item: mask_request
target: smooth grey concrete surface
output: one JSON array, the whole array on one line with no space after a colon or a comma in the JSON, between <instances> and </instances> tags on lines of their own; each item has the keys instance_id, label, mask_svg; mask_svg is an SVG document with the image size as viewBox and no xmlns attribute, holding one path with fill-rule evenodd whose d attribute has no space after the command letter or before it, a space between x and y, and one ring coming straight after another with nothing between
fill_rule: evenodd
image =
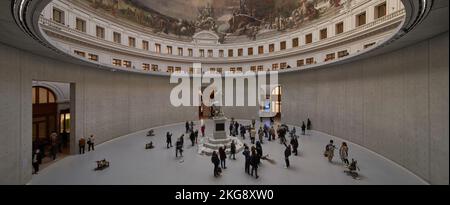
<instances>
[{"instance_id":1,"label":"smooth grey concrete surface","mask_svg":"<svg viewBox=\"0 0 450 205\"><path fill-rule=\"evenodd\" d=\"M448 32L425 41L396 51L353 63L336 66L329 69L320 69L279 76L283 89L282 102L290 102L282 104L282 121L290 124L301 125L301 121L311 117L313 129L354 142L378 153L394 161L410 170L432 184L449 184L449 178L449 109L448 48Z\"/></svg>"},{"instance_id":2,"label":"smooth grey concrete surface","mask_svg":"<svg viewBox=\"0 0 450 205\"><path fill-rule=\"evenodd\" d=\"M371 58L326 68L279 75L282 91L282 120L287 123L299 125L301 120L312 119L314 129L357 143L386 157L407 168L432 184L448 184L448 142L449 136L448 123L448 32L412 46ZM74 101L75 136L71 142L77 141L81 136L96 135L98 144L145 128L188 120L195 120L198 116L198 107L176 108L170 105L169 95L172 88L167 77L151 76L105 71L94 68L70 64L39 56L0 44L0 114L0 162L0 184L23 184L31 180L31 149L32 121L31 88L33 80L53 81L71 83ZM249 119L254 118L258 109L255 107L225 108L227 116Z\"/></svg>"},{"instance_id":3,"label":"smooth grey concrete surface","mask_svg":"<svg viewBox=\"0 0 450 205\"><path fill-rule=\"evenodd\" d=\"M90 185L95 184L119 185L127 184L178 185L190 185L194 184L207 185L301 185L311 184L352 185L390 185L394 184L409 185L421 185L426 183L418 177L400 166L362 147L349 143L349 157L358 160L360 169L361 180L355 180L343 173L345 169L336 153L332 164L323 155L323 149L330 139L335 139L335 144L339 147L342 140L314 130L311 135L300 135L299 142L299 156L291 155L290 160L291 166L288 170L284 168L284 145L280 144L278 140L269 142L264 138L263 155L268 154L276 163L271 163L263 160L258 172L260 178L256 179L244 173L244 157L241 152L236 155L236 161L228 158L226 162L227 168L223 170L222 176L217 178L213 177L213 168L210 157L197 154L197 146L192 146L186 136L183 157L176 158L174 147L166 149L165 136L166 130L174 133L173 140L185 132L184 123L155 128L155 137L146 137L146 129L105 143L96 147L95 151L89 152L83 155L76 155L65 158L45 169L33 177L29 184L33 185L74 184ZM110 167L102 171L92 171L96 166L95 161L104 158L110 162ZM209 119L206 123L206 133L211 133L213 129L213 122ZM151 141L155 144L155 148L151 150L145 150L145 144ZM244 143L250 144L248 134ZM200 123L196 122L195 129L199 129ZM243 121L239 123L250 124L249 120Z\"/></svg>"},{"instance_id":4,"label":"smooth grey concrete surface","mask_svg":"<svg viewBox=\"0 0 450 205\"><path fill-rule=\"evenodd\" d=\"M167 77L147 76L128 73L113 72L64 63L47 58L44 58L0 44L0 91L1 95L0 102L0 156L0 184L23 184L31 180L32 113L31 94L32 80L51 81L73 83L75 106L71 116L75 121L75 137L70 140L77 143L80 137L95 134L98 144L120 136L150 127L188 120L198 120L198 109L193 107L176 108L171 105L169 99L170 91L174 85L170 84Z\"/></svg>"}]
</instances>

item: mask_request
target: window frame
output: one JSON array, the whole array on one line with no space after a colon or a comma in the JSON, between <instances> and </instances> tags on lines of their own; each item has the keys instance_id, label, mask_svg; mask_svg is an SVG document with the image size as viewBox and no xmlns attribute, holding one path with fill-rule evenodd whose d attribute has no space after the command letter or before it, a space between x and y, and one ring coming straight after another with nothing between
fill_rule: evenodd
<instances>
[{"instance_id":1,"label":"window frame","mask_svg":"<svg viewBox=\"0 0 450 205\"><path fill-rule=\"evenodd\" d=\"M76 17L75 29L81 32L86 33L87 25L87 21L79 17ZM79 26L79 22L81 22L81 31L79 27Z\"/></svg>"},{"instance_id":2,"label":"window frame","mask_svg":"<svg viewBox=\"0 0 450 205\"><path fill-rule=\"evenodd\" d=\"M52 12L52 20L55 22L59 23L63 25L65 25L65 12L63 10L56 7L53 7ZM60 19L58 22L55 18L55 11L60 13Z\"/></svg>"}]
</instances>

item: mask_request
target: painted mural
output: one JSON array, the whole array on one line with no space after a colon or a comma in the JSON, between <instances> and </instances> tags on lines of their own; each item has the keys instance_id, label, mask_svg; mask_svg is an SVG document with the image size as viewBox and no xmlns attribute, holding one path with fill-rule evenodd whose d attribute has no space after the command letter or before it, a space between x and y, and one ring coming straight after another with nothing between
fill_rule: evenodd
<instances>
[{"instance_id":1,"label":"painted mural","mask_svg":"<svg viewBox=\"0 0 450 205\"><path fill-rule=\"evenodd\" d=\"M318 19L330 13L338 12L344 1L348 3L351 0L80 0L97 10L109 13L116 17L137 23L137 24L151 28L154 33L157 33L179 37L191 37L196 33L203 30L213 31L221 37L221 43L224 39L242 36L246 36L250 39L255 40L258 35L269 32L281 32L300 28L307 23Z\"/></svg>"}]
</instances>

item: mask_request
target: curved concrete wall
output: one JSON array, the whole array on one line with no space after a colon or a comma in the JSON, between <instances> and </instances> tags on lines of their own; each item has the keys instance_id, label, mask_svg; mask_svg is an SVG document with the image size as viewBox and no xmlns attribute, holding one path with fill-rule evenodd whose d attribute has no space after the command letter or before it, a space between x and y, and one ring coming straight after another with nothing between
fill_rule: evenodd
<instances>
[{"instance_id":1,"label":"curved concrete wall","mask_svg":"<svg viewBox=\"0 0 450 205\"><path fill-rule=\"evenodd\" d=\"M136 131L160 125L188 120L198 120L198 111L196 107L184 107L176 108L171 105L169 99L170 92L174 84L169 84L169 78L165 77L150 76L127 73L117 73L79 66L42 57L0 44L0 142L0 184L25 184L31 179L32 114L31 89L33 80L65 82L73 83L70 89L75 89L75 96L71 96L75 103L72 119L75 124L75 137L71 139L75 146L81 136L95 135L98 144Z\"/></svg>"},{"instance_id":2,"label":"curved concrete wall","mask_svg":"<svg viewBox=\"0 0 450 205\"><path fill-rule=\"evenodd\" d=\"M282 88L282 121L291 124L300 124L300 120L311 117L314 128L362 145L402 165L433 184L448 184L448 33L437 37L397 51L371 58L329 68L282 74L279 78ZM75 104L72 111L75 115L75 137L71 141L76 142L79 137L95 134L99 143L136 131L164 124L198 119L198 107L176 108L169 103L169 94L173 86L167 77L148 76L129 73L117 73L84 67L42 57L0 44L0 131L0 184L24 184L31 179L31 146L32 118L31 89L33 80L68 82L73 83L71 89L76 93L72 97ZM223 108L227 116L243 119L255 118L259 108L246 106L238 108Z\"/></svg>"},{"instance_id":3,"label":"curved concrete wall","mask_svg":"<svg viewBox=\"0 0 450 205\"><path fill-rule=\"evenodd\" d=\"M432 184L449 184L449 91L448 32L436 37L393 52L346 64L319 69L287 74L280 76L280 81L283 86L282 105L282 121L291 124L299 124L308 117L312 120L313 128L364 146L392 160L410 170Z\"/></svg>"}]
</instances>

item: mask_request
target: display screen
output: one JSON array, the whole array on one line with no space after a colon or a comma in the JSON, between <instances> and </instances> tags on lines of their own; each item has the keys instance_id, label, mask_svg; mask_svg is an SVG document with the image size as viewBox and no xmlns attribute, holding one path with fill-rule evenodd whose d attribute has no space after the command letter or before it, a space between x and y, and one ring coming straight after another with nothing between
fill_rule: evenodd
<instances>
[{"instance_id":1,"label":"display screen","mask_svg":"<svg viewBox=\"0 0 450 205\"><path fill-rule=\"evenodd\" d=\"M217 123L216 125L216 129L214 130L219 131L224 131L225 129L225 124L223 123Z\"/></svg>"}]
</instances>

